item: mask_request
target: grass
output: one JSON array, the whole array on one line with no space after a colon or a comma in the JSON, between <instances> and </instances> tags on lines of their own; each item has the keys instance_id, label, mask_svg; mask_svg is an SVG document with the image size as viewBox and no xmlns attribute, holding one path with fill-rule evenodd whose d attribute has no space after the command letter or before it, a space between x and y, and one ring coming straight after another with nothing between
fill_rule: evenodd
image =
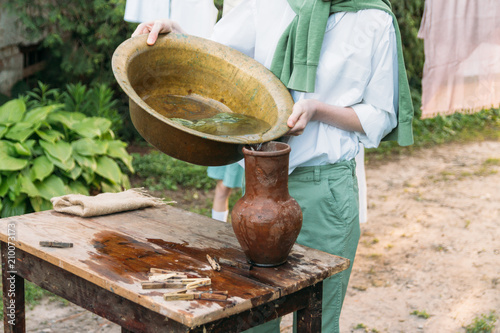
<instances>
[{"instance_id":1,"label":"grass","mask_svg":"<svg viewBox=\"0 0 500 333\"><path fill-rule=\"evenodd\" d=\"M362 323L357 324L354 328L356 330L361 329L365 331L366 333L367 331L367 326L364 324Z\"/></svg>"},{"instance_id":2,"label":"grass","mask_svg":"<svg viewBox=\"0 0 500 333\"><path fill-rule=\"evenodd\" d=\"M472 323L466 326L465 327L466 333L492 333L495 328L495 324L497 320L497 317L494 311L491 311L489 315L487 315L483 314L479 317L474 318Z\"/></svg>"},{"instance_id":3,"label":"grass","mask_svg":"<svg viewBox=\"0 0 500 333\"><path fill-rule=\"evenodd\" d=\"M413 125L414 135L414 145L407 147L400 147L394 142L382 142L378 148L370 149L366 149L366 160L382 160L394 155L401 155L408 154L420 148L426 148L441 144L453 142L464 142L488 140L500 140L500 109L488 109L472 114L456 113L445 117L441 116L427 119L414 119Z\"/></svg>"},{"instance_id":4,"label":"grass","mask_svg":"<svg viewBox=\"0 0 500 333\"><path fill-rule=\"evenodd\" d=\"M183 202L192 202L192 204L182 206L182 208L201 215L211 216L212 202L212 197L204 198L200 198L200 191L206 193L214 190L217 181L207 176L207 167L196 165L181 161L153 149L150 153L143 155L133 152L133 165L136 171L136 175L140 179L136 186L144 187L151 191L169 191L179 193ZM233 207L237 200L241 198L242 194L241 189L234 189L229 198L229 209ZM167 196L166 200L176 200L176 198L172 198Z\"/></svg>"},{"instance_id":5,"label":"grass","mask_svg":"<svg viewBox=\"0 0 500 333\"><path fill-rule=\"evenodd\" d=\"M170 190L176 190L180 187L208 190L215 188L215 180L208 177L206 171L208 167L191 164L181 161L171 157L158 151L153 151L150 153L142 156L136 153L132 154L133 158L133 165L136 171L137 176L143 179L143 185L153 191Z\"/></svg>"},{"instance_id":6,"label":"grass","mask_svg":"<svg viewBox=\"0 0 500 333\"><path fill-rule=\"evenodd\" d=\"M354 328L354 330L362 330L367 333L369 332L372 333L379 333L379 331L378 330L374 328L370 330L368 328L365 324L361 323L358 323Z\"/></svg>"},{"instance_id":7,"label":"grass","mask_svg":"<svg viewBox=\"0 0 500 333\"><path fill-rule=\"evenodd\" d=\"M419 318L428 319L430 316L425 310L421 311L416 310L412 312L409 314L417 316Z\"/></svg>"},{"instance_id":8,"label":"grass","mask_svg":"<svg viewBox=\"0 0 500 333\"><path fill-rule=\"evenodd\" d=\"M27 308L31 309L40 303L41 300L48 297L50 301L59 301L64 304L68 304L68 301L65 300L38 286L28 281L25 281L25 303ZM3 314L3 302L0 302L0 313Z\"/></svg>"},{"instance_id":9,"label":"grass","mask_svg":"<svg viewBox=\"0 0 500 333\"><path fill-rule=\"evenodd\" d=\"M442 171L430 178L435 182L443 182L457 180L463 180L467 178L474 177L484 177L498 173L497 169L500 164L500 160L495 158L489 158L480 165L471 171L449 170Z\"/></svg>"}]
</instances>

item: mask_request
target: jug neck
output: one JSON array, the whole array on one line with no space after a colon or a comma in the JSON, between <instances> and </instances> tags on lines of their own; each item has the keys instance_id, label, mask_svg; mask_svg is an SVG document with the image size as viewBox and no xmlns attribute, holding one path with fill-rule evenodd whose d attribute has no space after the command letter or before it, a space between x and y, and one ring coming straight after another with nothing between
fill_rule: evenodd
<instances>
[{"instance_id":1,"label":"jug neck","mask_svg":"<svg viewBox=\"0 0 500 333\"><path fill-rule=\"evenodd\" d=\"M274 200L285 200L289 197L288 186L288 172L290 147L287 144L276 142L267 143L268 147L263 151L252 151L245 148L243 150L245 158L245 195L254 196L266 196Z\"/></svg>"}]
</instances>

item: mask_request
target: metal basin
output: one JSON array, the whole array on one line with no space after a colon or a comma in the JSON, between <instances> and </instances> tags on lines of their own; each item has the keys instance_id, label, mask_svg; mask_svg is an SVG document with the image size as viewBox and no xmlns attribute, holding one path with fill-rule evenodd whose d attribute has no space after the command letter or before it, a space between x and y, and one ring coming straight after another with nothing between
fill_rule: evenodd
<instances>
[{"instance_id":1,"label":"metal basin","mask_svg":"<svg viewBox=\"0 0 500 333\"><path fill-rule=\"evenodd\" d=\"M146 41L147 35L142 35L126 40L115 50L112 60L113 72L117 81L130 99L129 107L132 122L142 137L165 154L184 161L200 165L213 166L229 164L244 158L241 149L243 145L272 141L284 135L288 130L286 122L292 110L293 101L288 90L277 77L255 60L229 47L201 38L179 34L160 35L154 46L147 46ZM170 119L187 117L194 108L202 109L206 106L214 105L230 111L254 117L265 121L271 125L269 129L261 133L219 136L203 133L184 126ZM148 102L152 95L173 107L168 110L160 110Z\"/></svg>"}]
</instances>

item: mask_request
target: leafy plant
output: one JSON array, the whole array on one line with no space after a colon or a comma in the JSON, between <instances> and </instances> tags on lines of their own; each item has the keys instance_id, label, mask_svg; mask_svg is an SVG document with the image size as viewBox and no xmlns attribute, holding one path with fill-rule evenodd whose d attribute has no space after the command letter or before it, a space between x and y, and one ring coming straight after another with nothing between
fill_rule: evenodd
<instances>
[{"instance_id":1,"label":"leafy plant","mask_svg":"<svg viewBox=\"0 0 500 333\"><path fill-rule=\"evenodd\" d=\"M481 318L475 317L477 318L474 318L473 322L465 327L466 331L466 333L489 333L493 332L497 318L494 311L491 311L489 315L481 314Z\"/></svg>"},{"instance_id":2,"label":"leafy plant","mask_svg":"<svg viewBox=\"0 0 500 333\"><path fill-rule=\"evenodd\" d=\"M28 97L11 100L0 107L0 200L1 217L24 214L28 212L44 210L53 208L49 200L53 197L71 193L88 194L92 191L117 192L129 186L128 176L122 172L117 161L124 164L132 173L132 159L125 149L126 143L115 140L110 121L99 117L88 117L78 112L67 112L64 104L52 103L44 98L34 101Z\"/></svg>"},{"instance_id":3,"label":"leafy plant","mask_svg":"<svg viewBox=\"0 0 500 333\"><path fill-rule=\"evenodd\" d=\"M111 121L113 131L118 132L122 130L123 120L116 108L118 103L116 99L114 99L114 92L108 85L100 83L92 84L89 88L81 83L66 85L66 90L63 94L63 100L68 111L76 112L80 112L88 116L103 117Z\"/></svg>"},{"instance_id":4,"label":"leafy plant","mask_svg":"<svg viewBox=\"0 0 500 333\"><path fill-rule=\"evenodd\" d=\"M51 88L49 85L39 81L37 86L31 91L26 92L25 99L28 107L44 106L56 103L64 103L66 111L73 112L79 112L91 117L102 117L112 121L111 129L116 132L121 130L123 121L116 108L118 103L111 88L105 84L94 83L89 87L79 82L75 84L67 84L65 92L57 88ZM20 98L24 98L21 94Z\"/></svg>"}]
</instances>

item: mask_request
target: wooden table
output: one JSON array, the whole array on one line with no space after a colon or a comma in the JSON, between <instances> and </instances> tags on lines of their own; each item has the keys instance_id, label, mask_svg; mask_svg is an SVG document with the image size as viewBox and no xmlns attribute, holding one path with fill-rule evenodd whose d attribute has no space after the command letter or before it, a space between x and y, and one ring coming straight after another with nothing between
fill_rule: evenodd
<instances>
[{"instance_id":1,"label":"wooden table","mask_svg":"<svg viewBox=\"0 0 500 333\"><path fill-rule=\"evenodd\" d=\"M299 332L319 332L321 325L322 280L347 268L349 260L295 244L287 263L275 268L241 268L222 265L221 271L212 271L205 255L246 263L244 255L234 235L231 225L173 207L167 206L160 208L152 208L92 218L82 218L50 211L34 213L0 220L0 231L5 332L25 332L24 278L47 290L121 326L123 332L238 332L298 310ZM212 290L228 290L229 298L223 302L199 300L165 301L163 295L169 289L151 290L142 289L141 282L149 280L147 274L152 267L185 272L193 276L210 277L213 285L199 289ZM74 243L73 248L58 248L40 247L40 241L58 241Z\"/></svg>"}]
</instances>

